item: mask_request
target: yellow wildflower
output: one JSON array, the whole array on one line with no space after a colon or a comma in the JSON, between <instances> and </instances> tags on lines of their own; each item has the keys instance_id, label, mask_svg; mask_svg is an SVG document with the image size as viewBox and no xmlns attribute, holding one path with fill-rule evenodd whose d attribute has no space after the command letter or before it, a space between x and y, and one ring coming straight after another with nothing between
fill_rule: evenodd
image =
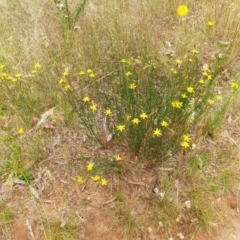
<instances>
[{"instance_id":1,"label":"yellow wildflower","mask_svg":"<svg viewBox=\"0 0 240 240\"><path fill-rule=\"evenodd\" d=\"M67 81L63 78L60 78L59 80L59 84L65 83Z\"/></svg>"},{"instance_id":2,"label":"yellow wildflower","mask_svg":"<svg viewBox=\"0 0 240 240\"><path fill-rule=\"evenodd\" d=\"M93 70L92 69L88 69L87 72L89 74L93 73Z\"/></svg>"},{"instance_id":3,"label":"yellow wildflower","mask_svg":"<svg viewBox=\"0 0 240 240\"><path fill-rule=\"evenodd\" d=\"M84 75L85 73L82 69L79 73L79 75Z\"/></svg>"},{"instance_id":4,"label":"yellow wildflower","mask_svg":"<svg viewBox=\"0 0 240 240\"><path fill-rule=\"evenodd\" d=\"M23 134L24 132L23 128L22 127L18 129L18 134Z\"/></svg>"},{"instance_id":5,"label":"yellow wildflower","mask_svg":"<svg viewBox=\"0 0 240 240\"><path fill-rule=\"evenodd\" d=\"M137 87L135 83L131 83L130 85L129 83L129 88L133 90Z\"/></svg>"},{"instance_id":6,"label":"yellow wildflower","mask_svg":"<svg viewBox=\"0 0 240 240\"><path fill-rule=\"evenodd\" d=\"M191 86L189 87L187 87L187 92L192 93L194 92L194 88Z\"/></svg>"},{"instance_id":7,"label":"yellow wildflower","mask_svg":"<svg viewBox=\"0 0 240 240\"><path fill-rule=\"evenodd\" d=\"M214 100L213 99L209 99L207 100L208 104L213 105L214 104Z\"/></svg>"},{"instance_id":8,"label":"yellow wildflower","mask_svg":"<svg viewBox=\"0 0 240 240\"><path fill-rule=\"evenodd\" d=\"M140 114L140 118L143 119L147 119L148 117L148 115L144 112Z\"/></svg>"},{"instance_id":9,"label":"yellow wildflower","mask_svg":"<svg viewBox=\"0 0 240 240\"><path fill-rule=\"evenodd\" d=\"M191 141L191 137L188 136L190 135L185 134L182 136L183 140L183 141L187 142Z\"/></svg>"},{"instance_id":10,"label":"yellow wildflower","mask_svg":"<svg viewBox=\"0 0 240 240\"><path fill-rule=\"evenodd\" d=\"M199 53L199 50L198 49L194 49L193 48L192 53L197 54Z\"/></svg>"},{"instance_id":11,"label":"yellow wildflower","mask_svg":"<svg viewBox=\"0 0 240 240\"><path fill-rule=\"evenodd\" d=\"M160 137L162 134L161 130L158 128L157 128L153 131L153 135L157 137Z\"/></svg>"},{"instance_id":12,"label":"yellow wildflower","mask_svg":"<svg viewBox=\"0 0 240 240\"><path fill-rule=\"evenodd\" d=\"M185 5L180 5L177 10L177 13L179 17L183 17L187 15L188 15L189 10L187 6Z\"/></svg>"},{"instance_id":13,"label":"yellow wildflower","mask_svg":"<svg viewBox=\"0 0 240 240\"><path fill-rule=\"evenodd\" d=\"M36 69L40 69L41 68L41 64L37 62L37 64L36 62L34 66Z\"/></svg>"},{"instance_id":14,"label":"yellow wildflower","mask_svg":"<svg viewBox=\"0 0 240 240\"><path fill-rule=\"evenodd\" d=\"M176 69L172 68L170 70L173 74L177 74L178 73Z\"/></svg>"},{"instance_id":15,"label":"yellow wildflower","mask_svg":"<svg viewBox=\"0 0 240 240\"><path fill-rule=\"evenodd\" d=\"M183 102L178 101L180 100L176 100L171 103L172 105L172 107L176 108L180 108L179 109L183 107Z\"/></svg>"},{"instance_id":16,"label":"yellow wildflower","mask_svg":"<svg viewBox=\"0 0 240 240\"><path fill-rule=\"evenodd\" d=\"M164 119L161 123L161 126L166 127L170 126L168 125L170 124L166 121Z\"/></svg>"},{"instance_id":17,"label":"yellow wildflower","mask_svg":"<svg viewBox=\"0 0 240 240\"><path fill-rule=\"evenodd\" d=\"M140 122L140 120L138 118L134 118L132 121L133 124L139 124Z\"/></svg>"},{"instance_id":18,"label":"yellow wildflower","mask_svg":"<svg viewBox=\"0 0 240 240\"><path fill-rule=\"evenodd\" d=\"M131 119L131 115L127 114L126 117L127 120L130 120Z\"/></svg>"},{"instance_id":19,"label":"yellow wildflower","mask_svg":"<svg viewBox=\"0 0 240 240\"><path fill-rule=\"evenodd\" d=\"M121 161L122 159L123 158L119 155L118 154L115 158L116 161Z\"/></svg>"},{"instance_id":20,"label":"yellow wildflower","mask_svg":"<svg viewBox=\"0 0 240 240\"><path fill-rule=\"evenodd\" d=\"M179 65L183 64L182 63L182 60L178 59L176 59L176 63Z\"/></svg>"},{"instance_id":21,"label":"yellow wildflower","mask_svg":"<svg viewBox=\"0 0 240 240\"><path fill-rule=\"evenodd\" d=\"M95 74L94 73L90 73L89 76L89 77L94 78L95 76Z\"/></svg>"},{"instance_id":22,"label":"yellow wildflower","mask_svg":"<svg viewBox=\"0 0 240 240\"><path fill-rule=\"evenodd\" d=\"M186 97L187 99L187 95L188 94L185 93L181 94L181 97L185 99Z\"/></svg>"},{"instance_id":23,"label":"yellow wildflower","mask_svg":"<svg viewBox=\"0 0 240 240\"><path fill-rule=\"evenodd\" d=\"M99 181L100 180L100 176L98 175L96 175L92 177L93 181Z\"/></svg>"},{"instance_id":24,"label":"yellow wildflower","mask_svg":"<svg viewBox=\"0 0 240 240\"><path fill-rule=\"evenodd\" d=\"M17 78L19 78L23 75L21 73L17 73L15 76Z\"/></svg>"},{"instance_id":25,"label":"yellow wildflower","mask_svg":"<svg viewBox=\"0 0 240 240\"><path fill-rule=\"evenodd\" d=\"M68 71L64 71L63 74L63 76L68 76L69 74L69 72Z\"/></svg>"},{"instance_id":26,"label":"yellow wildflower","mask_svg":"<svg viewBox=\"0 0 240 240\"><path fill-rule=\"evenodd\" d=\"M84 102L89 102L90 100L91 99L87 96L86 95L83 99Z\"/></svg>"},{"instance_id":27,"label":"yellow wildflower","mask_svg":"<svg viewBox=\"0 0 240 240\"><path fill-rule=\"evenodd\" d=\"M127 76L131 76L133 74L129 71L124 74Z\"/></svg>"},{"instance_id":28,"label":"yellow wildflower","mask_svg":"<svg viewBox=\"0 0 240 240\"><path fill-rule=\"evenodd\" d=\"M111 109L106 109L105 112L104 112L106 116L108 116L112 115L112 113Z\"/></svg>"},{"instance_id":29,"label":"yellow wildflower","mask_svg":"<svg viewBox=\"0 0 240 240\"><path fill-rule=\"evenodd\" d=\"M108 181L104 178L100 180L102 181L99 183L103 186L107 185Z\"/></svg>"},{"instance_id":30,"label":"yellow wildflower","mask_svg":"<svg viewBox=\"0 0 240 240\"><path fill-rule=\"evenodd\" d=\"M118 125L117 128L117 130L121 132L125 130L125 125Z\"/></svg>"},{"instance_id":31,"label":"yellow wildflower","mask_svg":"<svg viewBox=\"0 0 240 240\"><path fill-rule=\"evenodd\" d=\"M87 171L91 171L93 169L94 165L95 164L91 162L91 164L90 162L87 166Z\"/></svg>"},{"instance_id":32,"label":"yellow wildflower","mask_svg":"<svg viewBox=\"0 0 240 240\"><path fill-rule=\"evenodd\" d=\"M231 88L234 89L238 89L239 88L239 84L235 82L231 83Z\"/></svg>"},{"instance_id":33,"label":"yellow wildflower","mask_svg":"<svg viewBox=\"0 0 240 240\"><path fill-rule=\"evenodd\" d=\"M90 107L90 108L92 111L96 111L97 109L97 105L96 104L92 104Z\"/></svg>"},{"instance_id":34,"label":"yellow wildflower","mask_svg":"<svg viewBox=\"0 0 240 240\"><path fill-rule=\"evenodd\" d=\"M188 142L184 141L182 143L181 141L181 146L185 148L189 148L190 146Z\"/></svg>"},{"instance_id":35,"label":"yellow wildflower","mask_svg":"<svg viewBox=\"0 0 240 240\"><path fill-rule=\"evenodd\" d=\"M77 176L77 182L79 183L83 183L83 181L84 181L82 176Z\"/></svg>"},{"instance_id":36,"label":"yellow wildflower","mask_svg":"<svg viewBox=\"0 0 240 240\"><path fill-rule=\"evenodd\" d=\"M69 84L66 84L64 87L67 92L71 87Z\"/></svg>"},{"instance_id":37,"label":"yellow wildflower","mask_svg":"<svg viewBox=\"0 0 240 240\"><path fill-rule=\"evenodd\" d=\"M207 26L211 27L216 23L213 21L208 21L207 24Z\"/></svg>"},{"instance_id":38,"label":"yellow wildflower","mask_svg":"<svg viewBox=\"0 0 240 240\"><path fill-rule=\"evenodd\" d=\"M218 94L214 97L218 100L222 100L222 98L221 94Z\"/></svg>"}]
</instances>

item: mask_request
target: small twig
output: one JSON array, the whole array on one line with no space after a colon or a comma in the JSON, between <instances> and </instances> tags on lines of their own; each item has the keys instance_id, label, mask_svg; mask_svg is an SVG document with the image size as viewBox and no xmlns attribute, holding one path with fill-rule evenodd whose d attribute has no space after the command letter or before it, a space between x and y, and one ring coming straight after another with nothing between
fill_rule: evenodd
<instances>
[{"instance_id":1,"label":"small twig","mask_svg":"<svg viewBox=\"0 0 240 240\"><path fill-rule=\"evenodd\" d=\"M239 214L239 200L240 186L240 182L239 184L237 194L237 208L236 210Z\"/></svg>"},{"instance_id":2,"label":"small twig","mask_svg":"<svg viewBox=\"0 0 240 240\"><path fill-rule=\"evenodd\" d=\"M128 183L131 184L135 185L146 186L146 184L142 182L136 182L131 180L127 180Z\"/></svg>"},{"instance_id":3,"label":"small twig","mask_svg":"<svg viewBox=\"0 0 240 240\"><path fill-rule=\"evenodd\" d=\"M27 218L26 220L26 225L30 235L32 239L35 239L35 237L33 233L32 227L30 222Z\"/></svg>"}]
</instances>

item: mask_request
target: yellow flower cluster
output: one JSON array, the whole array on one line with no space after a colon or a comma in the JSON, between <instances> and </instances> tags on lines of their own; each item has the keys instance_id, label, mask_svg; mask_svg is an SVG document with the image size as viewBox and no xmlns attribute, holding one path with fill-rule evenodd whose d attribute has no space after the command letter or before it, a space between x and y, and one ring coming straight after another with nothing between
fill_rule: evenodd
<instances>
[{"instance_id":1,"label":"yellow flower cluster","mask_svg":"<svg viewBox=\"0 0 240 240\"><path fill-rule=\"evenodd\" d=\"M37 61L34 65L34 69L32 71L33 74L36 74L41 67L42 67L40 63L38 62Z\"/></svg>"},{"instance_id":2,"label":"yellow flower cluster","mask_svg":"<svg viewBox=\"0 0 240 240\"><path fill-rule=\"evenodd\" d=\"M66 91L70 90L71 88L71 86L67 79L67 78L70 74L68 70L65 70L62 74L62 75L58 82L59 82L60 85L63 85L63 87L65 90Z\"/></svg>"},{"instance_id":3,"label":"yellow flower cluster","mask_svg":"<svg viewBox=\"0 0 240 240\"><path fill-rule=\"evenodd\" d=\"M92 176L91 175L91 179L95 182L100 182L98 183L102 186L106 186L108 184L108 180L105 178L103 178L97 174L96 174ZM86 171L88 172L92 172L94 169L95 168L95 164L93 162L89 162L86 166ZM84 177L79 175L77 176L76 177L76 181L81 184L84 183ZM115 161L120 162L118 161L122 161L122 157L119 155L118 154L115 158Z\"/></svg>"},{"instance_id":4,"label":"yellow flower cluster","mask_svg":"<svg viewBox=\"0 0 240 240\"><path fill-rule=\"evenodd\" d=\"M171 102L173 108L178 108L179 109L183 107L183 102L178 101L180 100L176 100Z\"/></svg>"},{"instance_id":5,"label":"yellow flower cluster","mask_svg":"<svg viewBox=\"0 0 240 240\"><path fill-rule=\"evenodd\" d=\"M82 76L88 74L88 75L90 78L94 78L96 75L93 70L89 68L89 70L88 68L85 72L84 70L79 71L79 75Z\"/></svg>"},{"instance_id":6,"label":"yellow flower cluster","mask_svg":"<svg viewBox=\"0 0 240 240\"><path fill-rule=\"evenodd\" d=\"M15 76L12 76L5 71L4 70L6 66L4 64L0 64L0 80L8 80L14 82L15 82L23 75L20 73L16 73Z\"/></svg>"},{"instance_id":7,"label":"yellow flower cluster","mask_svg":"<svg viewBox=\"0 0 240 240\"><path fill-rule=\"evenodd\" d=\"M189 135L185 134L182 136L182 140L181 145L183 148L189 148L190 147L189 142L191 141L191 137Z\"/></svg>"}]
</instances>

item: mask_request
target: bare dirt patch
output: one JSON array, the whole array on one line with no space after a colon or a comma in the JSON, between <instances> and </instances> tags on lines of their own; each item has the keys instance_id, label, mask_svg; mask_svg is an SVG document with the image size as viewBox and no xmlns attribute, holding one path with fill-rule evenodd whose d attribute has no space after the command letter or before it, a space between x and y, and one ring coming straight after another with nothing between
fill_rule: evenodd
<instances>
[{"instance_id":1,"label":"bare dirt patch","mask_svg":"<svg viewBox=\"0 0 240 240\"><path fill-rule=\"evenodd\" d=\"M212 224L212 229L208 232L196 231L187 216L176 216L173 222L179 221L170 228L152 219L155 210L151 198L157 194L161 194L162 175L170 176L171 172L148 168L141 164L135 164L135 159L131 159L127 152L121 150L125 160L121 162L124 172L118 174L108 171L105 176L109 182L107 186L102 186L91 180L91 176L86 173L86 163L94 159L104 157L110 161L120 151L113 146L106 148L95 148L84 141L84 136L76 132L70 132L65 129L58 129L51 135L45 150L45 156L39 163L35 169L34 180L30 185L15 182L11 188L4 182L1 193L6 196L4 200L14 216L7 230L2 230L1 239L5 240L58 239L53 237L49 238L48 231L57 225L59 231L70 226L77 233L71 239L98 240L103 239L109 240L136 239L156 240L161 239L186 239L211 240L215 239L224 240L240 239L239 186L224 194L209 197L206 201L213 203L218 211L218 217ZM76 176L86 174L86 181L81 184L77 183ZM176 197L173 190L172 197Z\"/></svg>"}]
</instances>

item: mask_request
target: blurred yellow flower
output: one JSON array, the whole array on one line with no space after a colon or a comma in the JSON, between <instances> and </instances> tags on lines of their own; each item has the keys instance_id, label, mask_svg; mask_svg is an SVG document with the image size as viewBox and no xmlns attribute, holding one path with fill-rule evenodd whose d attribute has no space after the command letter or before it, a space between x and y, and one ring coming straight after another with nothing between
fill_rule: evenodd
<instances>
[{"instance_id":1,"label":"blurred yellow flower","mask_svg":"<svg viewBox=\"0 0 240 240\"><path fill-rule=\"evenodd\" d=\"M38 63L35 63L34 67L37 69L41 68L41 64L37 62Z\"/></svg>"},{"instance_id":2,"label":"blurred yellow flower","mask_svg":"<svg viewBox=\"0 0 240 240\"><path fill-rule=\"evenodd\" d=\"M108 181L104 178L100 180L102 181L99 183L103 186L107 185Z\"/></svg>"},{"instance_id":3,"label":"blurred yellow flower","mask_svg":"<svg viewBox=\"0 0 240 240\"><path fill-rule=\"evenodd\" d=\"M112 115L112 113L111 109L106 109L105 112L104 112L106 116L108 116Z\"/></svg>"},{"instance_id":4,"label":"blurred yellow flower","mask_svg":"<svg viewBox=\"0 0 240 240\"><path fill-rule=\"evenodd\" d=\"M93 169L94 165L94 163L89 163L87 166L87 171L91 171Z\"/></svg>"},{"instance_id":5,"label":"blurred yellow flower","mask_svg":"<svg viewBox=\"0 0 240 240\"><path fill-rule=\"evenodd\" d=\"M157 137L160 137L162 134L161 130L158 128L157 128L153 131L153 135Z\"/></svg>"},{"instance_id":6,"label":"blurred yellow flower","mask_svg":"<svg viewBox=\"0 0 240 240\"><path fill-rule=\"evenodd\" d=\"M187 6L185 5L180 5L177 10L177 13L179 17L183 17L187 15L188 15L189 10Z\"/></svg>"},{"instance_id":7,"label":"blurred yellow flower","mask_svg":"<svg viewBox=\"0 0 240 240\"><path fill-rule=\"evenodd\" d=\"M216 23L213 21L209 21L208 20L207 25L211 27L212 26Z\"/></svg>"},{"instance_id":8,"label":"blurred yellow flower","mask_svg":"<svg viewBox=\"0 0 240 240\"><path fill-rule=\"evenodd\" d=\"M68 76L69 74L69 72L68 71L64 71L63 74L63 76Z\"/></svg>"},{"instance_id":9,"label":"blurred yellow flower","mask_svg":"<svg viewBox=\"0 0 240 240\"><path fill-rule=\"evenodd\" d=\"M198 49L194 49L193 48L192 53L197 54L199 53L199 50Z\"/></svg>"},{"instance_id":10,"label":"blurred yellow flower","mask_svg":"<svg viewBox=\"0 0 240 240\"><path fill-rule=\"evenodd\" d=\"M122 159L123 158L119 155L118 154L115 158L116 161L121 161Z\"/></svg>"},{"instance_id":11,"label":"blurred yellow flower","mask_svg":"<svg viewBox=\"0 0 240 240\"><path fill-rule=\"evenodd\" d=\"M65 83L67 81L63 78L60 78L59 80L59 84Z\"/></svg>"},{"instance_id":12,"label":"blurred yellow flower","mask_svg":"<svg viewBox=\"0 0 240 240\"><path fill-rule=\"evenodd\" d=\"M170 70L173 74L177 74L178 73L176 69L172 68Z\"/></svg>"},{"instance_id":13,"label":"blurred yellow flower","mask_svg":"<svg viewBox=\"0 0 240 240\"><path fill-rule=\"evenodd\" d=\"M130 120L131 119L131 115L127 114L126 117L127 120Z\"/></svg>"},{"instance_id":14,"label":"blurred yellow flower","mask_svg":"<svg viewBox=\"0 0 240 240\"><path fill-rule=\"evenodd\" d=\"M174 107L175 108L179 108L179 109L183 107L183 102L178 101L180 100L176 100L171 102L173 108Z\"/></svg>"},{"instance_id":15,"label":"blurred yellow flower","mask_svg":"<svg viewBox=\"0 0 240 240\"><path fill-rule=\"evenodd\" d=\"M79 75L84 75L85 73L82 69L79 73Z\"/></svg>"},{"instance_id":16,"label":"blurred yellow flower","mask_svg":"<svg viewBox=\"0 0 240 240\"><path fill-rule=\"evenodd\" d=\"M218 94L214 97L218 100L222 100L222 98L221 94Z\"/></svg>"},{"instance_id":17,"label":"blurred yellow flower","mask_svg":"<svg viewBox=\"0 0 240 240\"><path fill-rule=\"evenodd\" d=\"M87 72L89 74L93 73L93 70L92 69L88 69Z\"/></svg>"},{"instance_id":18,"label":"blurred yellow flower","mask_svg":"<svg viewBox=\"0 0 240 240\"><path fill-rule=\"evenodd\" d=\"M23 75L20 73L16 73L15 77L18 78L19 78Z\"/></svg>"},{"instance_id":19,"label":"blurred yellow flower","mask_svg":"<svg viewBox=\"0 0 240 240\"><path fill-rule=\"evenodd\" d=\"M234 89L238 89L239 88L239 84L234 82L232 83L231 84L231 88Z\"/></svg>"},{"instance_id":20,"label":"blurred yellow flower","mask_svg":"<svg viewBox=\"0 0 240 240\"><path fill-rule=\"evenodd\" d=\"M18 129L18 134L23 134L24 132L23 128L22 127Z\"/></svg>"},{"instance_id":21,"label":"blurred yellow flower","mask_svg":"<svg viewBox=\"0 0 240 240\"><path fill-rule=\"evenodd\" d=\"M93 181L99 181L100 180L100 176L96 175L92 177Z\"/></svg>"},{"instance_id":22,"label":"blurred yellow flower","mask_svg":"<svg viewBox=\"0 0 240 240\"><path fill-rule=\"evenodd\" d=\"M125 130L125 125L118 125L117 128L117 130L121 132Z\"/></svg>"},{"instance_id":23,"label":"blurred yellow flower","mask_svg":"<svg viewBox=\"0 0 240 240\"><path fill-rule=\"evenodd\" d=\"M213 99L209 99L207 100L208 104L213 105L214 104L214 100Z\"/></svg>"},{"instance_id":24,"label":"blurred yellow flower","mask_svg":"<svg viewBox=\"0 0 240 240\"><path fill-rule=\"evenodd\" d=\"M140 114L140 118L145 119L149 118L148 117L148 115L144 112Z\"/></svg>"},{"instance_id":25,"label":"blurred yellow flower","mask_svg":"<svg viewBox=\"0 0 240 240\"><path fill-rule=\"evenodd\" d=\"M96 104L92 104L90 107L90 108L92 111L96 111L97 109L97 105Z\"/></svg>"},{"instance_id":26,"label":"blurred yellow flower","mask_svg":"<svg viewBox=\"0 0 240 240\"><path fill-rule=\"evenodd\" d=\"M192 86L188 86L190 87L187 87L187 92L192 93L194 92L194 88Z\"/></svg>"},{"instance_id":27,"label":"blurred yellow flower","mask_svg":"<svg viewBox=\"0 0 240 240\"><path fill-rule=\"evenodd\" d=\"M139 124L140 122L140 120L138 118L134 118L132 121L133 124Z\"/></svg>"},{"instance_id":28,"label":"blurred yellow flower","mask_svg":"<svg viewBox=\"0 0 240 240\"><path fill-rule=\"evenodd\" d=\"M187 99L187 95L188 94L185 93L181 94L181 97L185 99L186 97Z\"/></svg>"},{"instance_id":29,"label":"blurred yellow flower","mask_svg":"<svg viewBox=\"0 0 240 240\"><path fill-rule=\"evenodd\" d=\"M131 76L133 74L129 71L124 74L127 76Z\"/></svg>"},{"instance_id":30,"label":"blurred yellow flower","mask_svg":"<svg viewBox=\"0 0 240 240\"><path fill-rule=\"evenodd\" d=\"M192 138L188 136L190 135L184 134L182 137L185 142L189 142L191 139Z\"/></svg>"},{"instance_id":31,"label":"blurred yellow flower","mask_svg":"<svg viewBox=\"0 0 240 240\"><path fill-rule=\"evenodd\" d=\"M90 73L89 76L90 77L92 78L96 76L95 75L94 73Z\"/></svg>"},{"instance_id":32,"label":"blurred yellow flower","mask_svg":"<svg viewBox=\"0 0 240 240\"><path fill-rule=\"evenodd\" d=\"M83 181L84 181L82 176L77 176L77 182L79 183L83 183Z\"/></svg>"},{"instance_id":33,"label":"blurred yellow flower","mask_svg":"<svg viewBox=\"0 0 240 240\"><path fill-rule=\"evenodd\" d=\"M164 119L161 123L161 126L166 127L170 126L168 125L170 124L166 121Z\"/></svg>"},{"instance_id":34,"label":"blurred yellow flower","mask_svg":"<svg viewBox=\"0 0 240 240\"><path fill-rule=\"evenodd\" d=\"M83 99L84 102L89 102L90 100L91 99L87 96L86 95Z\"/></svg>"},{"instance_id":35,"label":"blurred yellow flower","mask_svg":"<svg viewBox=\"0 0 240 240\"><path fill-rule=\"evenodd\" d=\"M183 60L177 59L176 58L176 63L179 65L181 65L182 61Z\"/></svg>"},{"instance_id":36,"label":"blurred yellow flower","mask_svg":"<svg viewBox=\"0 0 240 240\"><path fill-rule=\"evenodd\" d=\"M69 89L71 89L71 86L68 84L67 83L64 87L67 92Z\"/></svg>"},{"instance_id":37,"label":"blurred yellow flower","mask_svg":"<svg viewBox=\"0 0 240 240\"><path fill-rule=\"evenodd\" d=\"M135 83L131 83L130 85L129 83L129 88L133 90L137 87Z\"/></svg>"},{"instance_id":38,"label":"blurred yellow flower","mask_svg":"<svg viewBox=\"0 0 240 240\"><path fill-rule=\"evenodd\" d=\"M184 141L182 143L181 141L181 146L185 148L189 148L190 146L188 142Z\"/></svg>"}]
</instances>

